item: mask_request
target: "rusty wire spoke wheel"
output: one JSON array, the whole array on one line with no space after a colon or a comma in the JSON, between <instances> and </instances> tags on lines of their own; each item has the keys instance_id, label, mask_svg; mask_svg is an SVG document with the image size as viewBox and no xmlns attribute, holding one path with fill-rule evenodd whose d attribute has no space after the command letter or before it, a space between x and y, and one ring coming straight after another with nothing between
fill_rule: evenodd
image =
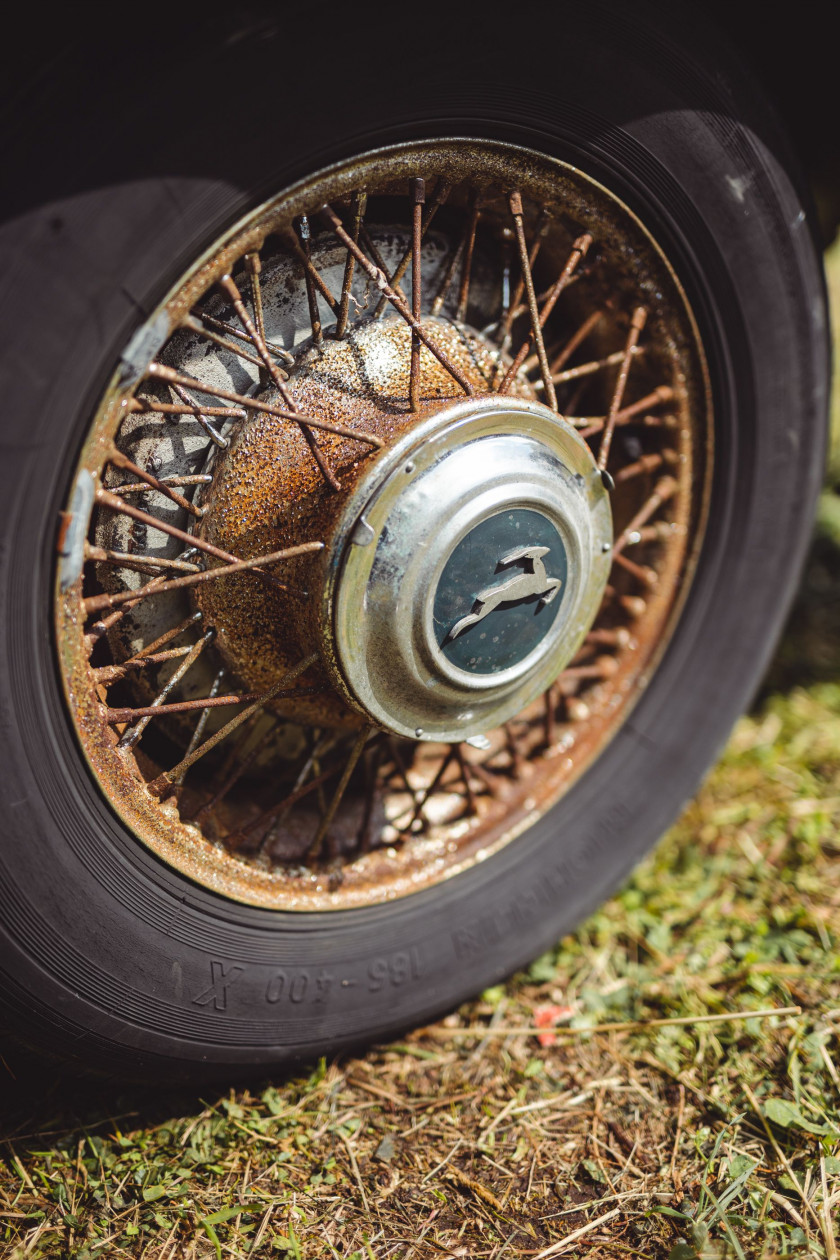
<instances>
[{"instance_id":1,"label":"rusty wire spoke wheel","mask_svg":"<svg viewBox=\"0 0 840 1260\"><path fill-rule=\"evenodd\" d=\"M758 679L796 579L819 475L826 373L819 274L776 128L749 86L721 86L719 45L702 31L603 4L576 16L560 81L546 45L516 69L492 40L468 66L423 32L409 58L429 72L393 85L388 119L373 85L346 99L340 49L322 54L316 103L304 68L285 65L284 99L302 101L294 127L270 138L276 53L289 34L245 23L153 47L164 93L147 117L120 94L98 150L104 174L71 174L53 154L54 189L12 223L15 326L7 344L15 382L28 381L6 503L7 647L3 662L15 826L2 895L9 947L0 957L21 1037L82 1036L92 1062L171 1072L259 1065L338 1048L436 1014L537 954L615 886L692 791ZM232 88L190 112L192 53ZM48 349L57 363L53 393L41 368ZM159 111L172 109L185 130L169 133ZM121 171L130 151L141 176ZM36 282L46 258L55 280Z\"/></svg>"},{"instance_id":2,"label":"rusty wire spoke wheel","mask_svg":"<svg viewBox=\"0 0 840 1260\"><path fill-rule=\"evenodd\" d=\"M457 140L380 150L308 180L257 209L201 258L127 347L82 451L60 539L56 632L70 706L87 759L104 793L143 842L189 876L242 901L277 908L339 908L383 900L433 884L508 842L555 802L621 724L665 644L693 570L705 519L713 447L708 375L694 317L672 268L634 214L606 190L565 165L510 146Z\"/></svg>"}]
</instances>

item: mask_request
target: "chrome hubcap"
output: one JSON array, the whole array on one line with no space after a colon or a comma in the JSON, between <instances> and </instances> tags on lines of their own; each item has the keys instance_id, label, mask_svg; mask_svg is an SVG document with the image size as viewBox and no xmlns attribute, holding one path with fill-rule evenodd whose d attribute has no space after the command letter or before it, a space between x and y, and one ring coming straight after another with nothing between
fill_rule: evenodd
<instances>
[{"instance_id":1,"label":"chrome hubcap","mask_svg":"<svg viewBox=\"0 0 840 1260\"><path fill-rule=\"evenodd\" d=\"M324 563L326 578L322 600L325 658L334 662L333 677L349 703L386 728L410 738L445 741L479 738L533 701L573 657L597 613L610 568L611 518L607 494L588 447L568 424L540 403L492 396L447 406L418 425L375 461L348 504Z\"/></svg>"}]
</instances>

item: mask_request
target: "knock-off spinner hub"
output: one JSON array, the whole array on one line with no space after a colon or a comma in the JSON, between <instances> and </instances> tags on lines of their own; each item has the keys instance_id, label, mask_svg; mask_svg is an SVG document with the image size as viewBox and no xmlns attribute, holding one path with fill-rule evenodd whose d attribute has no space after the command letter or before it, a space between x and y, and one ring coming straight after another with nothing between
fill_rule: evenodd
<instances>
[{"instance_id":1,"label":"knock-off spinner hub","mask_svg":"<svg viewBox=\"0 0 840 1260\"><path fill-rule=\"evenodd\" d=\"M321 620L324 655L334 683L349 703L379 724L405 737L452 742L475 737L507 720L540 695L575 655L599 608L610 569L611 515L608 497L588 447L568 423L540 403L496 395L447 405L415 426L374 461L348 501L328 548Z\"/></svg>"}]
</instances>

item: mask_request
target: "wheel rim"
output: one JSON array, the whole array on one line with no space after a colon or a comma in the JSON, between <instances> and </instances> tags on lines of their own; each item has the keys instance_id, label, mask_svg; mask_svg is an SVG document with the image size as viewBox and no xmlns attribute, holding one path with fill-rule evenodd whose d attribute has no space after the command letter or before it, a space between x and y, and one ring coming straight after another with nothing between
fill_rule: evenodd
<instances>
[{"instance_id":1,"label":"wheel rim","mask_svg":"<svg viewBox=\"0 0 840 1260\"><path fill-rule=\"evenodd\" d=\"M452 140L399 146L321 172L261 206L198 260L127 347L82 448L60 534L56 592L57 643L68 708L96 782L133 833L168 863L226 897L271 908L336 909L391 899L448 877L512 840L558 800L623 722L673 633L702 539L711 469L711 414L705 362L695 321L673 269L639 220L606 189L557 161L506 145Z\"/></svg>"}]
</instances>

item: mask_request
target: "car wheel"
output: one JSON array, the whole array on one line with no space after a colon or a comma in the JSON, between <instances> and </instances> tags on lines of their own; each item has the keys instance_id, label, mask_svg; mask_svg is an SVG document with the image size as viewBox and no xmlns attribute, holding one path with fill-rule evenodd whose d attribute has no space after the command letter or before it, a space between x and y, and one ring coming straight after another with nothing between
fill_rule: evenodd
<instances>
[{"instance_id":1,"label":"car wheel","mask_svg":"<svg viewBox=\"0 0 840 1260\"><path fill-rule=\"evenodd\" d=\"M760 678L797 580L823 461L827 357L820 267L790 162L769 111L713 34L688 15L593 4L584 15L557 5L543 40L515 61L491 34L429 25L383 80L395 56L381 27L335 33L335 49L288 60L309 32L253 18L139 43L128 67L89 42L85 75L62 59L16 141L40 161L3 233L7 261L2 584L3 975L17 1036L123 1072L218 1073L324 1054L431 1018L534 957L613 890L692 792ZM64 150L96 114L82 160Z\"/></svg>"}]
</instances>

